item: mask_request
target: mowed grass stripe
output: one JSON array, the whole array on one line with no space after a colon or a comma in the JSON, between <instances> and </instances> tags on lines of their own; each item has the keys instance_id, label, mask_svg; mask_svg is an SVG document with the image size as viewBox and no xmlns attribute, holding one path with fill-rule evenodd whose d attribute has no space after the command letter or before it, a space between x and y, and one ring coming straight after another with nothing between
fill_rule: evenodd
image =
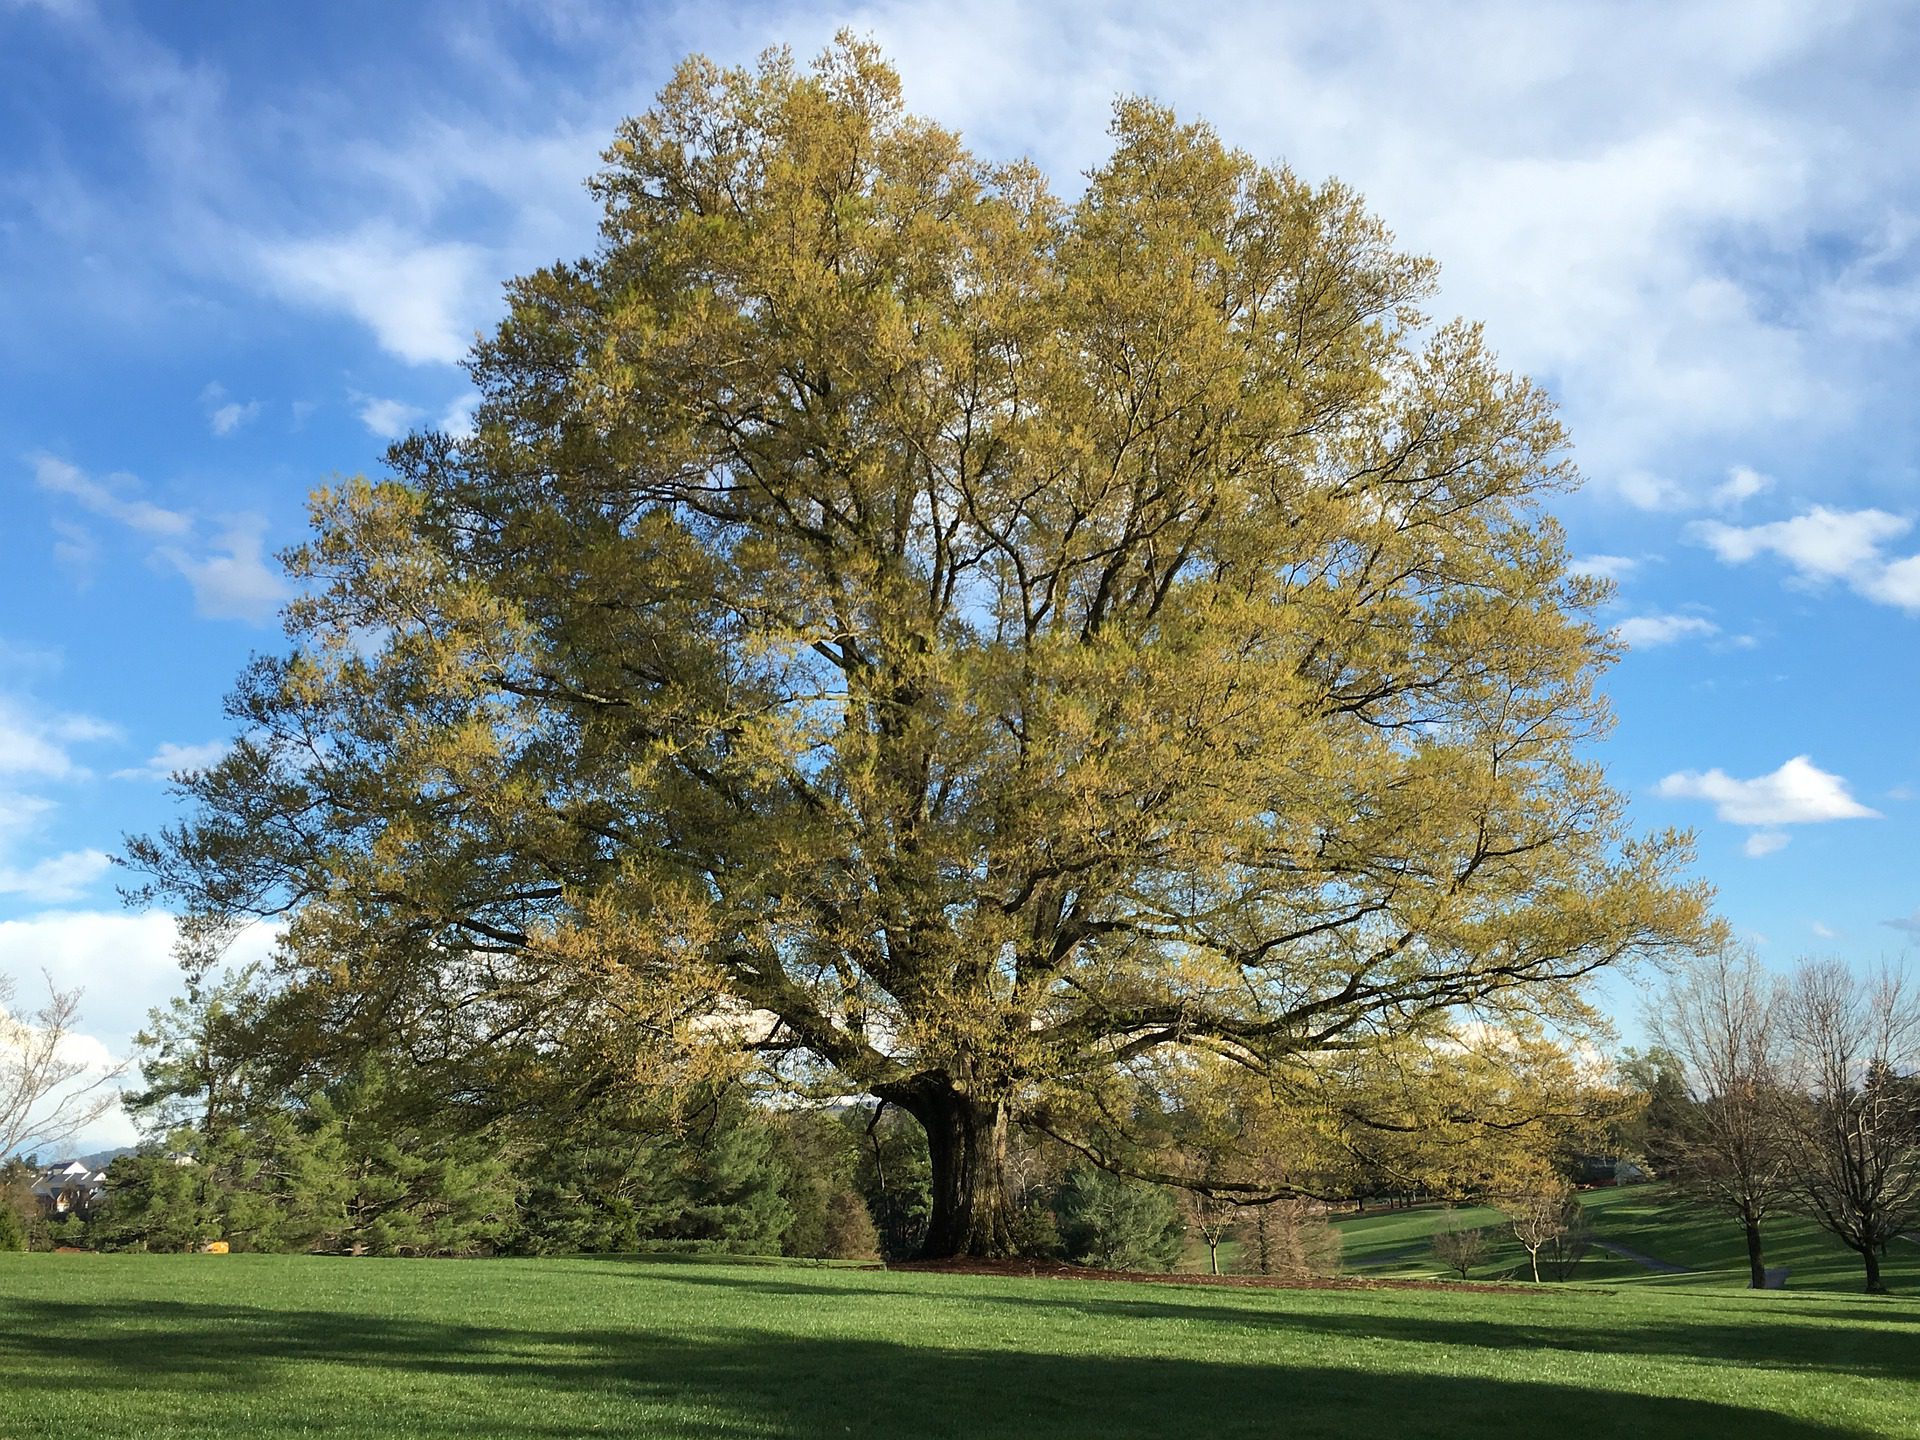
<instances>
[{"instance_id":1,"label":"mowed grass stripe","mask_svg":"<svg viewBox=\"0 0 1920 1440\"><path fill-rule=\"evenodd\" d=\"M1743 1440L1920 1434L1920 1304L1898 1299L1556 1287L1537 1294L1382 1291L1260 1291L611 1260L416 1262L312 1257L0 1256L0 1436L43 1436L57 1417L83 1421L89 1436L904 1436L1331 1436L1739 1436Z\"/></svg>"}]
</instances>

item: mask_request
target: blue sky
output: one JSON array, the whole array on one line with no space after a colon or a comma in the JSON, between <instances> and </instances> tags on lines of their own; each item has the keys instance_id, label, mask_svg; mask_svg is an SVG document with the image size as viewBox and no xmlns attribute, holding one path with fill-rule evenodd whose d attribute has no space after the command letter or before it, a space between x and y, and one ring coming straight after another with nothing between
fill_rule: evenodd
<instances>
[{"instance_id":1,"label":"blue sky","mask_svg":"<svg viewBox=\"0 0 1920 1440\"><path fill-rule=\"evenodd\" d=\"M591 247L594 209L580 186L620 117L643 109L674 63L693 49L738 63L777 43L811 55L843 24L876 35L903 71L909 100L996 156L1032 155L1068 190L1101 152L1112 97L1140 90L1211 121L1236 145L1357 186L1406 243L1442 262L1441 312L1481 319L1505 360L1549 386L1562 405L1588 483L1556 510L1584 564L1619 580L1612 618L1634 649L1607 680L1620 723L1601 755L1644 826L1691 825L1725 916L1777 966L1806 953L1897 956L1920 929L1920 671L1920 488L1914 396L1920 368L1920 12L1896 3L1545 4L1057 4L618 6L591 3L250 6L0 2L0 973L85 985L89 1043L113 1053L174 986L168 917L124 912L106 862L123 835L166 820L165 770L218 751L222 695L250 652L277 646L275 551L302 535L304 495L334 475L375 469L386 440L417 424L459 424L469 397L457 360L511 275Z\"/></svg>"}]
</instances>

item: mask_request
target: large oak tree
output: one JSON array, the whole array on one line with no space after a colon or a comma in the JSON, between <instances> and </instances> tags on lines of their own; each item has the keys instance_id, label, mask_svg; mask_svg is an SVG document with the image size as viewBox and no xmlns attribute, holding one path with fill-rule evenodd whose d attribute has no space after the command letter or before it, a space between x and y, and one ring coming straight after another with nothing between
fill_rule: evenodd
<instances>
[{"instance_id":1,"label":"large oak tree","mask_svg":"<svg viewBox=\"0 0 1920 1440\"><path fill-rule=\"evenodd\" d=\"M774 54L751 72L688 61L649 113L623 126L593 186L606 215L595 253L513 282L508 316L470 358L481 401L471 436L417 435L390 453L391 477L320 493L286 657L257 662L232 701L244 736L225 762L186 782L195 810L181 827L132 847L157 896L185 903L208 933L245 914L284 914L289 981L335 998L335 1024L399 1026L413 1046L563 1056L575 1032L632 1034L636 1021L784 1057L907 1110L926 1127L935 1172L928 1254L1003 1252L1012 1241L1002 1170L1010 1125L1099 1123L1102 1078L1144 1057L1201 1051L1309 1089L1382 1042L1403 1047L1461 1014L1577 1020L1581 977L1626 958L1701 940L1703 896L1679 880L1683 838L1637 839L1583 746L1606 722L1593 679L1613 651L1542 501L1574 480L1547 397L1497 366L1472 325L1429 323L1430 262L1402 254L1352 191L1264 166L1143 100L1116 106L1112 154L1070 201L1029 164L992 165L901 105L897 77L868 46L844 39L811 69Z\"/></svg>"}]
</instances>

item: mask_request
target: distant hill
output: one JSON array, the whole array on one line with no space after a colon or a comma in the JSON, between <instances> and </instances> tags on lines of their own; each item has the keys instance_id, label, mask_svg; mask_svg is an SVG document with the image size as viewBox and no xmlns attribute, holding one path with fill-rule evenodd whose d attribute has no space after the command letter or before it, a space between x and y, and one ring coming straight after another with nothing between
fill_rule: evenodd
<instances>
[{"instance_id":1,"label":"distant hill","mask_svg":"<svg viewBox=\"0 0 1920 1440\"><path fill-rule=\"evenodd\" d=\"M131 1146L121 1146L75 1157L95 1171L102 1169L114 1159L133 1152L137 1147Z\"/></svg>"}]
</instances>

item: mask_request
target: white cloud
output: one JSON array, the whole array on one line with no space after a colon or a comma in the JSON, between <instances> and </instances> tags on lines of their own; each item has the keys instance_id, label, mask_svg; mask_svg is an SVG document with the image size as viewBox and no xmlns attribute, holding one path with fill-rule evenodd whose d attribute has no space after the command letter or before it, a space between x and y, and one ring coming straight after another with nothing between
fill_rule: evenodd
<instances>
[{"instance_id":1,"label":"white cloud","mask_svg":"<svg viewBox=\"0 0 1920 1440\"><path fill-rule=\"evenodd\" d=\"M181 744L164 741L142 765L113 771L113 779L158 781L167 779L176 772L205 769L215 764L227 753L228 745L223 741L214 741L201 744Z\"/></svg>"},{"instance_id":2,"label":"white cloud","mask_svg":"<svg viewBox=\"0 0 1920 1440\"><path fill-rule=\"evenodd\" d=\"M235 517L204 549L193 553L178 547L163 547L155 553L188 580L194 592L197 613L209 619L234 619L257 625L269 622L290 592L278 571L267 562L264 552L265 521L257 516Z\"/></svg>"},{"instance_id":3,"label":"white cloud","mask_svg":"<svg viewBox=\"0 0 1920 1440\"><path fill-rule=\"evenodd\" d=\"M83 896L111 867L110 857L98 850L82 850L51 856L24 867L0 864L0 895L16 895L36 903L53 904L69 902Z\"/></svg>"},{"instance_id":4,"label":"white cloud","mask_svg":"<svg viewBox=\"0 0 1920 1440\"><path fill-rule=\"evenodd\" d=\"M1818 769L1806 755L1795 756L1773 772L1750 779L1736 779L1717 768L1703 772L1685 771L1668 775L1655 786L1655 793L1666 798L1702 799L1714 803L1718 819L1733 824L1771 828L1786 825L1878 817L1879 813L1855 800L1842 777Z\"/></svg>"},{"instance_id":5,"label":"white cloud","mask_svg":"<svg viewBox=\"0 0 1920 1440\"><path fill-rule=\"evenodd\" d=\"M1710 520L1696 524L1690 532L1726 563L1740 564L1769 553L1786 561L1803 581L1818 584L1841 580L1866 600L1920 612L1920 556L1891 559L1884 547L1913 528L1911 519L1874 508L1846 511L1815 505L1805 513L1786 520L1745 527Z\"/></svg>"},{"instance_id":6,"label":"white cloud","mask_svg":"<svg viewBox=\"0 0 1920 1440\"><path fill-rule=\"evenodd\" d=\"M219 382L215 381L205 387L201 396L203 406L207 411L210 429L217 438L227 436L258 415L262 407L261 402L254 400L243 403L232 400Z\"/></svg>"},{"instance_id":7,"label":"white cloud","mask_svg":"<svg viewBox=\"0 0 1920 1440\"><path fill-rule=\"evenodd\" d=\"M1826 940L1831 940L1839 938L1839 933L1821 921L1815 920L1810 923L1810 928L1815 937Z\"/></svg>"},{"instance_id":8,"label":"white cloud","mask_svg":"<svg viewBox=\"0 0 1920 1440\"><path fill-rule=\"evenodd\" d=\"M161 1007L182 990L184 984L174 949L178 933L174 917L158 910L135 914L117 911L53 910L0 922L0 973L16 980L22 1000L43 992L43 972L58 988L82 990L71 1054L103 1067L133 1052L133 1036L145 1025L150 1010ZM74 1143L79 1152L132 1142L135 1131L118 1108ZM227 959L236 966L267 957L278 935L274 926L253 926L238 937Z\"/></svg>"},{"instance_id":9,"label":"white cloud","mask_svg":"<svg viewBox=\"0 0 1920 1440\"><path fill-rule=\"evenodd\" d=\"M1640 563L1637 559L1616 555L1597 554L1575 558L1567 564L1569 573L1590 578L1618 581L1623 579L1637 569Z\"/></svg>"},{"instance_id":10,"label":"white cloud","mask_svg":"<svg viewBox=\"0 0 1920 1440\"><path fill-rule=\"evenodd\" d=\"M83 589L90 585L99 557L99 545L92 533L70 521L56 518L51 525L58 538L52 550L55 562L71 573L77 585Z\"/></svg>"},{"instance_id":11,"label":"white cloud","mask_svg":"<svg viewBox=\"0 0 1920 1440\"><path fill-rule=\"evenodd\" d=\"M1841 511L1814 505L1807 513L1789 519L1744 528L1716 521L1699 522L1692 533L1726 563L1741 564L1767 552L1781 557L1807 578L1829 580L1855 575L1879 561L1882 545L1911 529L1910 520L1876 509Z\"/></svg>"},{"instance_id":12,"label":"white cloud","mask_svg":"<svg viewBox=\"0 0 1920 1440\"><path fill-rule=\"evenodd\" d=\"M1615 477L1614 487L1623 499L1636 508L1649 511L1666 511L1684 509L1692 504L1692 498L1688 491L1674 481L1647 471L1635 469Z\"/></svg>"},{"instance_id":13,"label":"white cloud","mask_svg":"<svg viewBox=\"0 0 1920 1440\"><path fill-rule=\"evenodd\" d=\"M1774 829L1756 830L1749 834L1743 844L1743 853L1751 858L1760 858L1784 848L1789 844L1790 837L1785 831Z\"/></svg>"},{"instance_id":14,"label":"white cloud","mask_svg":"<svg viewBox=\"0 0 1920 1440\"><path fill-rule=\"evenodd\" d=\"M466 353L472 338L472 319L483 296L503 277L489 268L484 252L469 243L429 241L383 222L334 237L283 240L261 245L256 260L271 286L289 300L347 312L371 328L383 348L411 364L455 363Z\"/></svg>"},{"instance_id":15,"label":"white cloud","mask_svg":"<svg viewBox=\"0 0 1920 1440\"><path fill-rule=\"evenodd\" d=\"M1868 599L1911 611L1920 611L1920 556L1913 556L1869 568L1855 580L1855 588Z\"/></svg>"},{"instance_id":16,"label":"white cloud","mask_svg":"<svg viewBox=\"0 0 1920 1440\"><path fill-rule=\"evenodd\" d=\"M424 412L415 407L393 399L373 397L365 397L358 411L359 417L369 431L383 439L396 440L404 436Z\"/></svg>"},{"instance_id":17,"label":"white cloud","mask_svg":"<svg viewBox=\"0 0 1920 1440\"><path fill-rule=\"evenodd\" d=\"M1746 501L1771 488L1772 480L1747 466L1736 466L1730 470L1728 478L1712 492L1711 503L1718 509L1736 509Z\"/></svg>"},{"instance_id":18,"label":"white cloud","mask_svg":"<svg viewBox=\"0 0 1920 1440\"><path fill-rule=\"evenodd\" d=\"M37 825L54 807L53 802L39 796L0 791L0 837L16 837Z\"/></svg>"},{"instance_id":19,"label":"white cloud","mask_svg":"<svg viewBox=\"0 0 1920 1440\"><path fill-rule=\"evenodd\" d=\"M189 516L122 493L138 483L126 476L109 477L112 484L95 480L70 463L52 455L42 454L32 457L36 484L44 491L69 496L90 512L151 536L183 536L193 527Z\"/></svg>"},{"instance_id":20,"label":"white cloud","mask_svg":"<svg viewBox=\"0 0 1920 1440\"><path fill-rule=\"evenodd\" d=\"M439 420L437 428L442 432L457 439L465 439L474 431L473 419L481 398L476 394L469 392L450 403Z\"/></svg>"},{"instance_id":21,"label":"white cloud","mask_svg":"<svg viewBox=\"0 0 1920 1440\"><path fill-rule=\"evenodd\" d=\"M132 1038L145 1024L150 1010L163 1006L184 987L175 948L178 933L174 917L164 912L53 910L0 923L0 973L15 978L22 999L41 991L43 971L58 988L82 990L75 1040L79 1053L118 1056L132 1054ZM274 926L254 925L237 937L226 959L235 967L267 958L279 934ZM132 1134L123 1116L100 1128L100 1136L119 1135L113 1126ZM123 1137L100 1139L101 1145L127 1143Z\"/></svg>"},{"instance_id":22,"label":"white cloud","mask_svg":"<svg viewBox=\"0 0 1920 1440\"><path fill-rule=\"evenodd\" d=\"M208 419L213 435L225 437L256 415L260 408L259 402L255 401L243 405L231 402L220 407L211 413Z\"/></svg>"},{"instance_id":23,"label":"white cloud","mask_svg":"<svg viewBox=\"0 0 1920 1440\"><path fill-rule=\"evenodd\" d=\"M1719 633L1719 626L1699 616L1668 613L1630 617L1615 627L1615 633L1632 648L1651 648L1670 644L1684 639L1709 637Z\"/></svg>"}]
</instances>

